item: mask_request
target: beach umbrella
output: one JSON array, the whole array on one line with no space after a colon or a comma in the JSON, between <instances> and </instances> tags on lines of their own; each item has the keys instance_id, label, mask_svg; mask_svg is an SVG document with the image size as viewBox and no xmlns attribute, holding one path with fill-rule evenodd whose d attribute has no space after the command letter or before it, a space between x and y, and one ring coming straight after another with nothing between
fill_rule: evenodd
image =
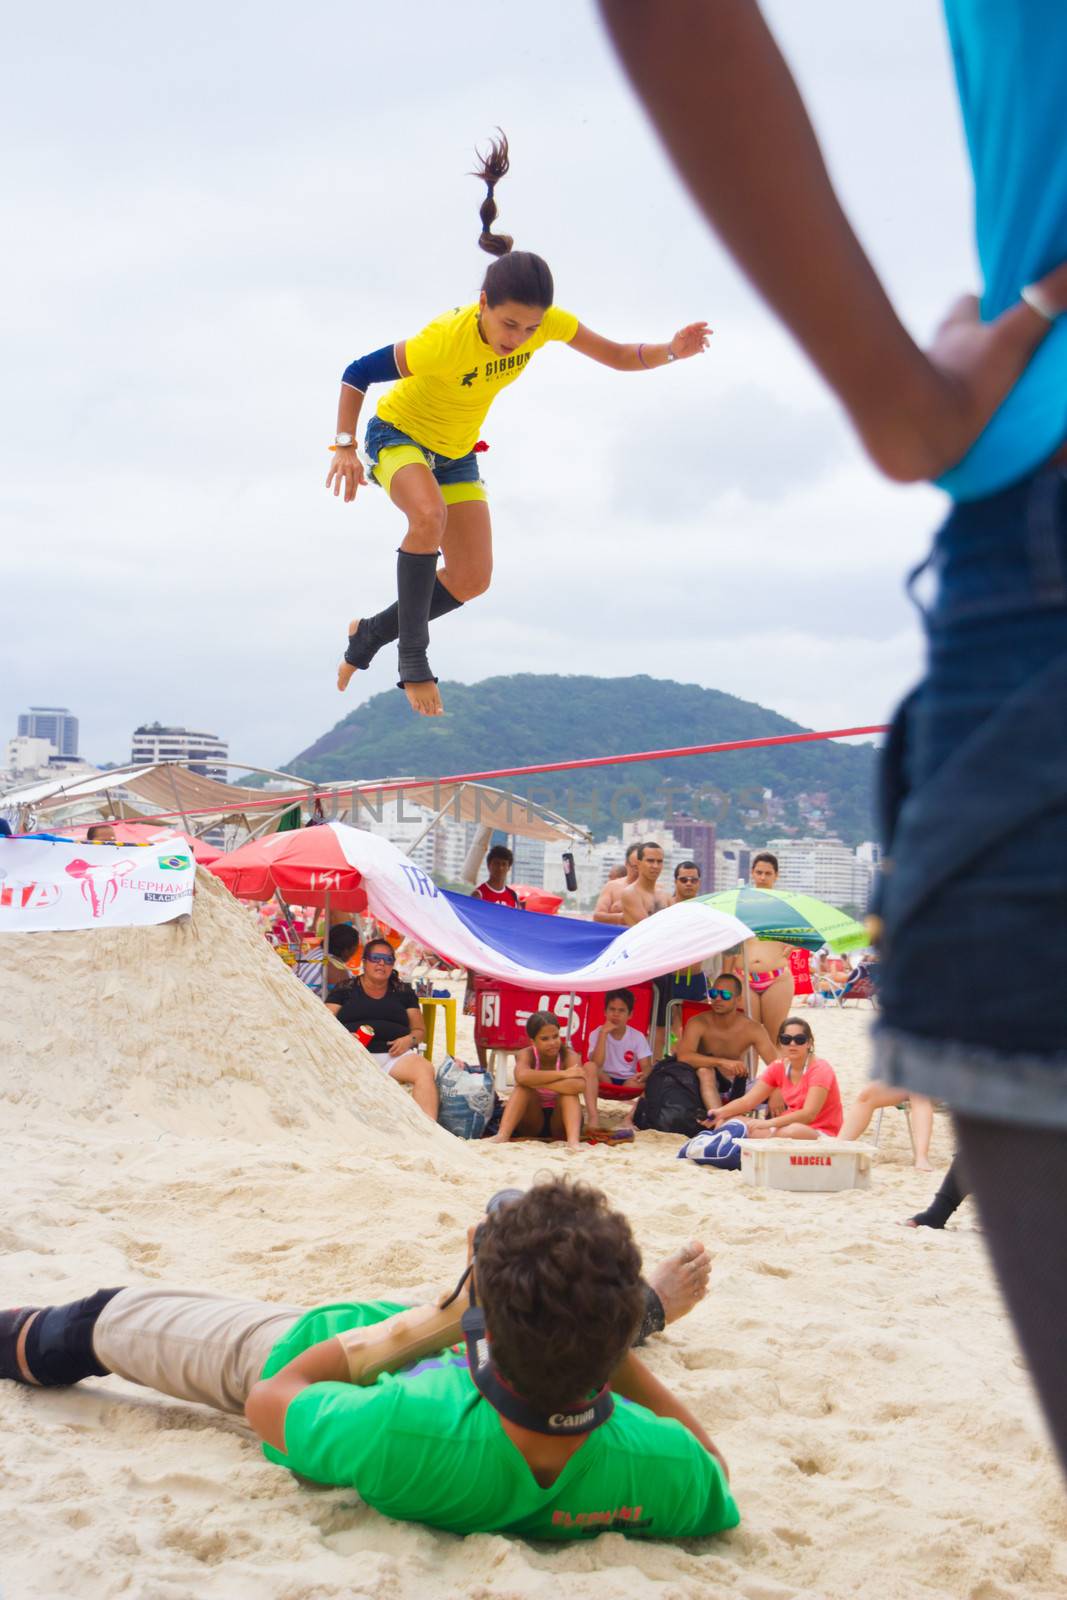
<instances>
[{"instance_id":1,"label":"beach umbrella","mask_svg":"<svg viewBox=\"0 0 1067 1600\"><path fill-rule=\"evenodd\" d=\"M870 943L865 927L835 906L807 895L772 889L740 887L697 898L714 908L729 913L748 925L758 938L780 942L814 951L825 945L836 951L855 949Z\"/></svg>"},{"instance_id":2,"label":"beach umbrella","mask_svg":"<svg viewBox=\"0 0 1067 1600\"><path fill-rule=\"evenodd\" d=\"M278 893L286 903L351 914L364 912L368 903L360 872L350 864L341 849L333 828L317 826L252 839L236 850L220 856L209 868L237 898L264 902Z\"/></svg>"}]
</instances>

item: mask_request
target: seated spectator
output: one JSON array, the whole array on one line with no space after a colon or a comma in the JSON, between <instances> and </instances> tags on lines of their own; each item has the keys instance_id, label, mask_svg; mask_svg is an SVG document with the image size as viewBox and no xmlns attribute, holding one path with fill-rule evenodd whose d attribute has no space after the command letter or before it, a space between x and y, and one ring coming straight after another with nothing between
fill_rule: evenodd
<instances>
[{"instance_id":1,"label":"seated spectator","mask_svg":"<svg viewBox=\"0 0 1067 1600\"><path fill-rule=\"evenodd\" d=\"M664 1055L669 1008L672 1001L691 1001L704 1002L707 998L707 980L702 966L694 966L663 975L654 980L658 998L654 1042L654 1048L657 1059ZM696 861L686 860L676 866L674 872L674 892L669 902L672 905L693 899L701 892L701 869Z\"/></svg>"},{"instance_id":2,"label":"seated spectator","mask_svg":"<svg viewBox=\"0 0 1067 1600\"><path fill-rule=\"evenodd\" d=\"M488 1142L506 1142L514 1136L564 1139L571 1148L579 1148L582 1128L580 1097L587 1089L587 1073L575 1051L562 1038L560 1019L551 1012L535 1012L527 1019L526 1030L532 1044L517 1053L515 1064L515 1086L504 1110L498 1132Z\"/></svg>"},{"instance_id":3,"label":"seated spectator","mask_svg":"<svg viewBox=\"0 0 1067 1600\"><path fill-rule=\"evenodd\" d=\"M640 844L634 843L627 848L625 855L625 864L623 868L613 868L599 896L593 914L593 921L622 926L626 923L622 907L622 894L637 879L637 854Z\"/></svg>"},{"instance_id":4,"label":"seated spectator","mask_svg":"<svg viewBox=\"0 0 1067 1600\"><path fill-rule=\"evenodd\" d=\"M514 861L513 852L505 845L495 845L490 849L486 858L487 878L473 890L472 896L490 903L504 905L514 909L521 909L521 903L515 890L506 883Z\"/></svg>"},{"instance_id":5,"label":"seated spectator","mask_svg":"<svg viewBox=\"0 0 1067 1600\"><path fill-rule=\"evenodd\" d=\"M693 1068L699 1080L702 1101L709 1112L720 1108L743 1091L746 1078L745 1055L751 1047L766 1065L775 1059L775 1049L765 1028L745 1015L740 1008L742 981L738 974L723 972L708 991L709 1009L689 1018L675 1052L675 1059Z\"/></svg>"},{"instance_id":6,"label":"seated spectator","mask_svg":"<svg viewBox=\"0 0 1067 1600\"><path fill-rule=\"evenodd\" d=\"M401 984L395 970L396 958L390 941L379 936L368 941L364 949L361 975L329 991L326 1005L351 1034L362 1028L374 1029L366 1048L381 1069L400 1083L411 1085L414 1102L436 1122L439 1102L433 1067L421 1053L425 1036L424 1023L417 996L409 985Z\"/></svg>"},{"instance_id":7,"label":"seated spectator","mask_svg":"<svg viewBox=\"0 0 1067 1600\"><path fill-rule=\"evenodd\" d=\"M909 1103L915 1154L914 1167L921 1171L932 1171L929 1154L933 1125L933 1102L927 1097L893 1088L881 1083L871 1082L862 1089L844 1119L841 1135L843 1139L859 1139L866 1130L875 1110Z\"/></svg>"},{"instance_id":8,"label":"seated spectator","mask_svg":"<svg viewBox=\"0 0 1067 1600\"><path fill-rule=\"evenodd\" d=\"M334 988L350 981L353 975L349 964L360 948L359 936L353 925L345 923L333 927L327 936L325 947L306 952L297 963L295 970L297 977L317 994L323 991L323 970L325 965L328 988Z\"/></svg>"},{"instance_id":9,"label":"seated spectator","mask_svg":"<svg viewBox=\"0 0 1067 1600\"><path fill-rule=\"evenodd\" d=\"M118 843L116 831L113 826L109 824L92 825L86 832L86 843L105 843L114 844Z\"/></svg>"},{"instance_id":10,"label":"seated spectator","mask_svg":"<svg viewBox=\"0 0 1067 1600\"><path fill-rule=\"evenodd\" d=\"M589 1035L590 1055L586 1067L593 1081L592 1106L587 1095L588 1125L592 1128L599 1126L596 1090L605 1090L615 1098L636 1098L641 1092L652 1064L652 1057L647 1038L629 1023L634 1007L634 996L628 989L619 989L608 993L605 998L605 1020Z\"/></svg>"},{"instance_id":11,"label":"seated spectator","mask_svg":"<svg viewBox=\"0 0 1067 1600\"><path fill-rule=\"evenodd\" d=\"M843 1119L841 1095L834 1072L829 1063L815 1055L815 1041L809 1024L798 1017L787 1017L783 1023L777 1039L783 1055L768 1065L756 1083L745 1095L711 1114L708 1125L717 1128L736 1118L744 1124L748 1137L776 1138L781 1137L812 1138L836 1136L840 1133ZM765 1103L776 1089L782 1093L787 1110L766 1120L755 1120L747 1116Z\"/></svg>"}]
</instances>

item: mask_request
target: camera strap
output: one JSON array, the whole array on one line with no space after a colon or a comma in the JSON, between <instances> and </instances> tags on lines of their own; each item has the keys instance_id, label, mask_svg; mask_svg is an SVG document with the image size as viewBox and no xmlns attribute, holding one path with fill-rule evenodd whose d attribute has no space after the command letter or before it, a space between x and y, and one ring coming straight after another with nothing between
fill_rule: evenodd
<instances>
[{"instance_id":1,"label":"camera strap","mask_svg":"<svg viewBox=\"0 0 1067 1600\"><path fill-rule=\"evenodd\" d=\"M479 1391L498 1413L514 1424L543 1435L575 1437L590 1433L609 1419L614 1409L614 1398L606 1384L595 1395L557 1412L545 1413L530 1404L505 1381L496 1369L491 1356L484 1314L470 1288L470 1304L461 1319L471 1377Z\"/></svg>"}]
</instances>

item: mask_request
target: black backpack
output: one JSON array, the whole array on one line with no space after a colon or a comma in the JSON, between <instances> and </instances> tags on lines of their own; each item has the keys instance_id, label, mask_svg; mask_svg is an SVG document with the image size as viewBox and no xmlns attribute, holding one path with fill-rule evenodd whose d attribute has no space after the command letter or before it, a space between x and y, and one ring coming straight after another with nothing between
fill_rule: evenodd
<instances>
[{"instance_id":1,"label":"black backpack","mask_svg":"<svg viewBox=\"0 0 1067 1600\"><path fill-rule=\"evenodd\" d=\"M642 1097L635 1108L634 1123L638 1129L660 1131L691 1137L703 1130L703 1120L707 1115L702 1101L696 1071L669 1056L657 1064L651 1072Z\"/></svg>"}]
</instances>

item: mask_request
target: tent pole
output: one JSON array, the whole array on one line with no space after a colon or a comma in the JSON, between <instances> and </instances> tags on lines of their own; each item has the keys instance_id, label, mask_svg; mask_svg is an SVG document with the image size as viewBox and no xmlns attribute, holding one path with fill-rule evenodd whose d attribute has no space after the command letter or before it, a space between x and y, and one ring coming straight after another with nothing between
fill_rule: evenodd
<instances>
[{"instance_id":1,"label":"tent pole","mask_svg":"<svg viewBox=\"0 0 1067 1600\"><path fill-rule=\"evenodd\" d=\"M744 999L745 1013L749 1020L753 1020L749 984L749 967L747 946L748 940L742 942L742 953L744 984ZM746 1077L746 1085L750 1085L754 1081L755 1073L753 1057L754 1052L751 1046L745 1051Z\"/></svg>"},{"instance_id":2,"label":"tent pole","mask_svg":"<svg viewBox=\"0 0 1067 1600\"><path fill-rule=\"evenodd\" d=\"M328 989L327 977L329 952L328 948L330 927L330 891L326 889L324 895L324 925L322 951L323 957L321 979L321 998L325 1001Z\"/></svg>"},{"instance_id":3,"label":"tent pole","mask_svg":"<svg viewBox=\"0 0 1067 1600\"><path fill-rule=\"evenodd\" d=\"M466 785L461 785L457 789L433 816L405 852L410 857L431 831L435 828L451 805L462 796Z\"/></svg>"}]
</instances>

